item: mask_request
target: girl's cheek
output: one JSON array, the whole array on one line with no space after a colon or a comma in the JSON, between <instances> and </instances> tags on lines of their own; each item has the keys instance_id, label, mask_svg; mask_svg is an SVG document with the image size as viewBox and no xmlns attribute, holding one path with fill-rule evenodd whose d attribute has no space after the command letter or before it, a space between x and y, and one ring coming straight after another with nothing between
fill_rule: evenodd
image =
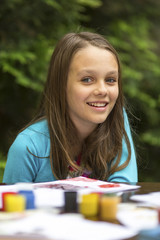
<instances>
[{"instance_id":1,"label":"girl's cheek","mask_svg":"<svg viewBox=\"0 0 160 240\"><path fill-rule=\"evenodd\" d=\"M119 92L117 89L114 89L111 93L110 91L110 95L111 99L115 99L116 100L118 98Z\"/></svg>"}]
</instances>

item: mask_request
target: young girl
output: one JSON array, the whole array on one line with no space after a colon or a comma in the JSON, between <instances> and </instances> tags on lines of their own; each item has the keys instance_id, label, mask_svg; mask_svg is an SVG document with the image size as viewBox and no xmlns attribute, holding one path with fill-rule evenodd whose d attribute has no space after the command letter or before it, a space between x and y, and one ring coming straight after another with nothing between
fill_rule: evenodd
<instances>
[{"instance_id":1,"label":"young girl","mask_svg":"<svg viewBox=\"0 0 160 240\"><path fill-rule=\"evenodd\" d=\"M10 148L4 174L3 182L9 184L19 182L44 182L78 176L84 176L108 181L123 182L137 182L137 167L135 153L131 133L127 116L124 106L122 88L121 72L119 59L115 50L108 41L98 34L85 32L79 33L71 33L67 34L59 41L52 55L46 83L41 103L37 117L24 129L20 132Z\"/></svg>"}]
</instances>

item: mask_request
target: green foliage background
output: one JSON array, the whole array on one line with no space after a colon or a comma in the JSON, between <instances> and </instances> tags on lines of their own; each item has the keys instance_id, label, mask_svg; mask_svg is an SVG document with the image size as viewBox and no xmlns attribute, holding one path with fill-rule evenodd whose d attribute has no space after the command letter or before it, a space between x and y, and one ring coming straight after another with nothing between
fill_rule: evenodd
<instances>
[{"instance_id":1,"label":"green foliage background","mask_svg":"<svg viewBox=\"0 0 160 240\"><path fill-rule=\"evenodd\" d=\"M1 182L8 149L15 137L17 131L30 121L35 113L36 109L44 83L46 79L48 65L51 54L58 39L68 32L86 30L97 32L104 35L114 46L119 53L122 62L123 78L123 86L127 104L132 113L130 116L134 131L134 137L139 165L139 181L160 181L160 176L159 172L160 164L160 82L160 30L159 26L160 18L160 0L148 0L144 1L138 0L131 1L125 0L116 0L112 1L106 0L27 0L1 0L0 5L0 133L0 180Z\"/></svg>"}]
</instances>

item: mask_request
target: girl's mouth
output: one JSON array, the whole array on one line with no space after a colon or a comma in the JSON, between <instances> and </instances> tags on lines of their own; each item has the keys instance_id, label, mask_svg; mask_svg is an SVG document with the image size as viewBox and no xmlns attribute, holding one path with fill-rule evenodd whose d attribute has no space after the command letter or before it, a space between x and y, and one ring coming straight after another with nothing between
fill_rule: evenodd
<instances>
[{"instance_id":1,"label":"girl's mouth","mask_svg":"<svg viewBox=\"0 0 160 240\"><path fill-rule=\"evenodd\" d=\"M102 103L98 102L87 102L88 105L94 107L106 107L107 103L108 102L100 102Z\"/></svg>"}]
</instances>

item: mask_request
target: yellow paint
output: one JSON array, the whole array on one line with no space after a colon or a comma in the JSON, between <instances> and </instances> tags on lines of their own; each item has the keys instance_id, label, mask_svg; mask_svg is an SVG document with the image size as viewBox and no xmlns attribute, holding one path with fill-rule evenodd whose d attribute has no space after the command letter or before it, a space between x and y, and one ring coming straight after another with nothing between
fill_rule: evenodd
<instances>
[{"instance_id":1,"label":"yellow paint","mask_svg":"<svg viewBox=\"0 0 160 240\"><path fill-rule=\"evenodd\" d=\"M80 206L80 213L87 217L96 216L98 215L99 205L99 194L95 193L90 193L92 194L86 194L82 196L82 200Z\"/></svg>"},{"instance_id":2,"label":"yellow paint","mask_svg":"<svg viewBox=\"0 0 160 240\"><path fill-rule=\"evenodd\" d=\"M20 195L16 194L18 195L13 195L10 194L6 195L4 200L5 202L5 211L10 212L21 212L25 210L26 200L24 196Z\"/></svg>"}]
</instances>

